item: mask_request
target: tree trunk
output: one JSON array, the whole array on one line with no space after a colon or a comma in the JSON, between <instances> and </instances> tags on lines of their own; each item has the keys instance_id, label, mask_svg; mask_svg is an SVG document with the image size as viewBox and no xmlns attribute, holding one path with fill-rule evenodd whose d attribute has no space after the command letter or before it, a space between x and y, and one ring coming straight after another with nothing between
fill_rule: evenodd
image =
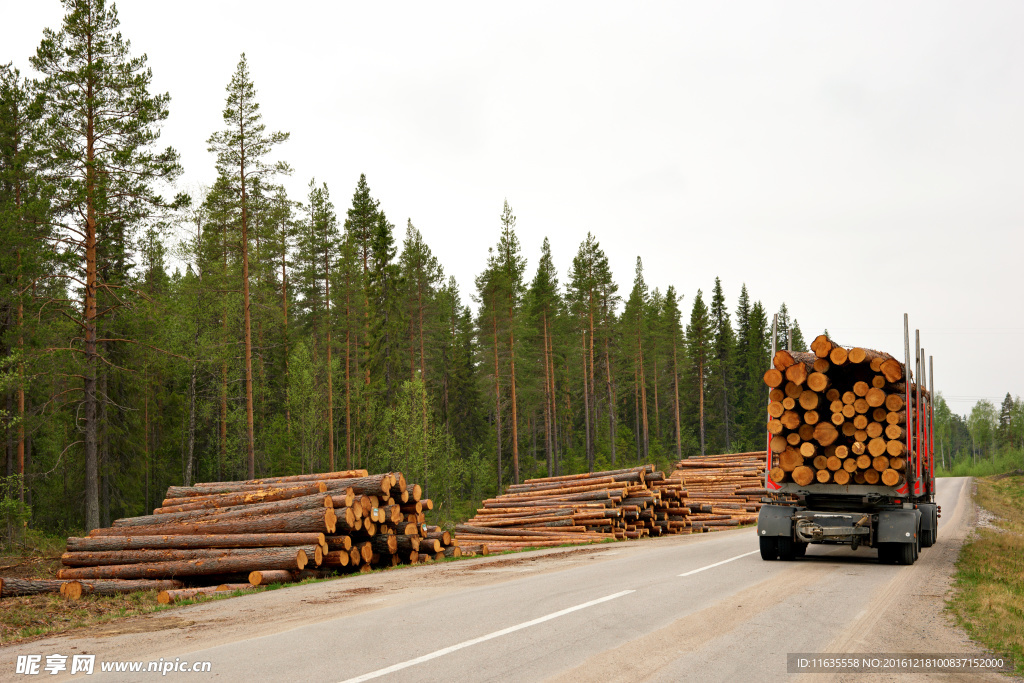
<instances>
[{"instance_id":1,"label":"tree trunk","mask_svg":"<svg viewBox=\"0 0 1024 683\"><path fill-rule=\"evenodd\" d=\"M679 388L678 376L677 353L677 344L676 335L673 333L673 375L674 397L674 418L676 437L677 460L682 460L681 449L681 430L680 421Z\"/></svg>"},{"instance_id":2,"label":"tree trunk","mask_svg":"<svg viewBox=\"0 0 1024 683\"><path fill-rule=\"evenodd\" d=\"M616 402L614 396L611 373L609 346L609 342L606 336L604 344L606 372L606 386L608 395L609 411L610 445L611 464L614 469L616 462Z\"/></svg>"},{"instance_id":3,"label":"tree trunk","mask_svg":"<svg viewBox=\"0 0 1024 683\"><path fill-rule=\"evenodd\" d=\"M19 299L17 309L18 341L19 353L17 401L18 419L17 442L17 472L19 476L18 490L20 502L25 503L25 393L24 350L24 315L22 298L20 269L21 263L21 254L19 250L18 254L19 274ZM20 182L16 191L17 204L20 209Z\"/></svg>"},{"instance_id":4,"label":"tree trunk","mask_svg":"<svg viewBox=\"0 0 1024 683\"><path fill-rule=\"evenodd\" d=\"M287 451L290 459L291 437L289 358L288 310L287 289L287 228L282 225L281 259L282 293L283 335L284 357L284 379L285 399L284 404L286 416ZM186 482L187 486L191 482Z\"/></svg>"},{"instance_id":5,"label":"tree trunk","mask_svg":"<svg viewBox=\"0 0 1024 683\"><path fill-rule=\"evenodd\" d=\"M243 128L240 162L241 200L241 230L243 314L246 406L246 427L247 473L248 478L255 478L253 387L251 325L248 252L248 211L246 190L244 129Z\"/></svg>"},{"instance_id":6,"label":"tree trunk","mask_svg":"<svg viewBox=\"0 0 1024 683\"><path fill-rule=\"evenodd\" d=\"M513 478L513 483L519 483L519 460L518 437L518 424L515 371L515 352L513 307L510 302L509 311L509 327L510 343L510 372L511 402L513 429L512 434Z\"/></svg>"},{"instance_id":7,"label":"tree trunk","mask_svg":"<svg viewBox=\"0 0 1024 683\"><path fill-rule=\"evenodd\" d=\"M228 370L227 357L222 362L220 438L220 447L217 468L217 479L223 479L223 466L227 459L227 396ZM225 299L222 315L222 348L227 354L228 342L228 312L227 299ZM225 221L223 231L223 286L227 287L228 264L227 259L228 242L227 237L227 224Z\"/></svg>"},{"instance_id":8,"label":"tree trunk","mask_svg":"<svg viewBox=\"0 0 1024 683\"><path fill-rule=\"evenodd\" d=\"M492 326L494 351L495 383L497 443L498 490L501 490L503 485L502 478L503 473L502 469L502 436L501 413L498 346L495 302L492 294Z\"/></svg>"},{"instance_id":9,"label":"tree trunk","mask_svg":"<svg viewBox=\"0 0 1024 683\"><path fill-rule=\"evenodd\" d=\"M705 456L705 435L704 390L704 365L703 360L698 360L698 381L699 403L700 440L701 450L701 456Z\"/></svg>"},{"instance_id":10,"label":"tree trunk","mask_svg":"<svg viewBox=\"0 0 1024 683\"><path fill-rule=\"evenodd\" d=\"M583 352L582 356L583 366L583 395L585 426L585 439L588 468L588 472L593 472L594 468L593 455L591 439L590 414L589 409L589 398L590 394L588 384L587 352L586 335L585 329L582 340L583 344Z\"/></svg>"},{"instance_id":11,"label":"tree trunk","mask_svg":"<svg viewBox=\"0 0 1024 683\"><path fill-rule=\"evenodd\" d=\"M97 361L97 232L96 191L97 175L95 151L96 138L95 123L93 77L89 77L87 86L86 177L86 237L85 242L86 272L84 292L84 335L85 367L83 373L84 412L85 500L85 522L87 531L100 526L99 511L97 428L96 369ZM90 41L86 58L88 65L93 63L92 46Z\"/></svg>"},{"instance_id":12,"label":"tree trunk","mask_svg":"<svg viewBox=\"0 0 1024 683\"><path fill-rule=\"evenodd\" d=\"M547 473L549 477L553 475L552 446L552 431L553 423L551 411L551 399L549 369L548 340L547 313L545 308L542 319L542 333L544 373L544 418L545 450L547 469Z\"/></svg>"},{"instance_id":13,"label":"tree trunk","mask_svg":"<svg viewBox=\"0 0 1024 683\"><path fill-rule=\"evenodd\" d=\"M328 468L333 472L335 465L333 408L333 378L332 359L330 289L330 265L328 256L325 252L325 283L326 317L327 382L328 390Z\"/></svg>"},{"instance_id":14,"label":"tree trunk","mask_svg":"<svg viewBox=\"0 0 1024 683\"><path fill-rule=\"evenodd\" d=\"M645 364L639 323L637 327L638 331L639 371L640 375L639 380L641 400L643 435L643 457L645 463L649 458L649 434L646 389Z\"/></svg>"}]
</instances>

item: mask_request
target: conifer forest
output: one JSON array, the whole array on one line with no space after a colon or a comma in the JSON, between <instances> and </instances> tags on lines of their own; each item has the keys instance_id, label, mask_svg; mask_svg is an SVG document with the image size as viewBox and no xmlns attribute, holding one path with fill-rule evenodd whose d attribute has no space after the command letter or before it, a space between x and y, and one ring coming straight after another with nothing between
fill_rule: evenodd
<instances>
[{"instance_id":1,"label":"conifer forest","mask_svg":"<svg viewBox=\"0 0 1024 683\"><path fill-rule=\"evenodd\" d=\"M151 512L169 485L360 468L378 472L399 470L424 485L441 519L466 518L481 499L526 478L656 463L662 466L691 455L764 449L767 394L761 381L770 353L772 315L779 313L779 346L807 350L797 319L782 302L764 302L744 285L738 300L726 301L722 283L648 283L640 255L632 273L612 273L599 236L584 231L568 271L558 273L549 243L523 245L517 233L514 197L494 197L493 247L479 258L472 288L459 288L410 217L387 215L388 197L375 195L372 177L361 176L338 188L311 177L301 197L286 193L281 178L304 174L287 163L288 121L268 121L260 111L259 82L243 55L226 73L222 123L206 140L216 183L186 192L175 184L183 170L175 149L161 145L160 131L172 108L171 94L156 92L143 50L121 35L115 7L104 0L64 0L64 24L44 32L33 56L0 55L0 98L0 435L3 439L5 499L21 505L32 526L59 533L110 525L112 519Z\"/></svg>"}]
</instances>

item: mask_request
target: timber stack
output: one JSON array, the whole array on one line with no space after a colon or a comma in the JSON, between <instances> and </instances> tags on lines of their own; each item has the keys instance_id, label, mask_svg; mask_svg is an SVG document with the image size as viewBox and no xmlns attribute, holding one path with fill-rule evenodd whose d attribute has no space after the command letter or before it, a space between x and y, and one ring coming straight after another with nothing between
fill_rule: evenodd
<instances>
[{"instance_id":1,"label":"timber stack","mask_svg":"<svg viewBox=\"0 0 1024 683\"><path fill-rule=\"evenodd\" d=\"M669 480L679 482L686 495L682 505L690 510L688 518L692 533L718 531L745 524L756 523L761 499L765 494L764 480L767 458L766 450L740 453L696 456L678 461Z\"/></svg>"},{"instance_id":2,"label":"timber stack","mask_svg":"<svg viewBox=\"0 0 1024 683\"><path fill-rule=\"evenodd\" d=\"M898 486L904 482L907 464L906 451L907 380L904 365L889 354L859 347L842 347L824 335L819 335L811 345L811 353L778 351L773 358L773 367L765 373L764 380L770 389L768 429L773 462L769 475L776 483L792 481L803 487L813 483L845 485L860 484Z\"/></svg>"},{"instance_id":3,"label":"timber stack","mask_svg":"<svg viewBox=\"0 0 1024 683\"><path fill-rule=\"evenodd\" d=\"M532 547L584 544L602 541L703 531L707 528L703 520L714 521L711 502L690 505L685 481L674 475L668 478L651 464L625 469L533 479L509 486L503 495L483 501L474 518L455 528L462 543L486 542L492 551L515 550Z\"/></svg>"},{"instance_id":4,"label":"timber stack","mask_svg":"<svg viewBox=\"0 0 1024 683\"><path fill-rule=\"evenodd\" d=\"M119 585L161 589L161 602L214 593L222 580L229 590L236 581L254 585L384 567L463 555L452 534L425 524L425 513L434 507L418 485L408 484L400 472L370 475L365 469L336 472L168 487L165 501L150 515L115 520L111 527L93 530L87 538L69 538L56 583L74 582L78 586L66 588L68 597L113 590ZM191 586L215 582L219 584L196 592ZM474 547L469 552L487 552Z\"/></svg>"}]
</instances>

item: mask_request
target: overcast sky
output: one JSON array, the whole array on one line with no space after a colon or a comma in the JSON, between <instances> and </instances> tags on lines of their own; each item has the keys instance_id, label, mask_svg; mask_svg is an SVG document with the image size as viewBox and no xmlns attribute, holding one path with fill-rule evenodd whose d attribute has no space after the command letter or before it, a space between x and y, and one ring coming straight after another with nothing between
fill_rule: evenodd
<instances>
[{"instance_id":1,"label":"overcast sky","mask_svg":"<svg viewBox=\"0 0 1024 683\"><path fill-rule=\"evenodd\" d=\"M497 238L503 199L513 207L531 278L544 236L550 238L562 282L580 243L591 230L605 247L622 294L628 296L639 254L650 287L677 286L687 315L698 287L708 295L719 275L733 309L742 283L773 312L784 300L809 339L827 328L837 342L887 350L902 359L902 313L907 312L936 364L936 382L957 412L966 413L977 399L1024 393L1022 276L1024 257L1024 2L1007 2L453 3L118 1L122 33L150 59L155 91L171 93L171 114L162 139L182 153L185 185L212 182L215 162L204 141L221 126L225 89L242 51L247 54L267 127L292 133L277 155L296 169L285 185L300 199L311 177L328 184L340 216L347 209L360 172L401 236L410 217L469 301L475 278ZM64 11L56 0L0 0L0 61L12 60L26 73L44 27L58 28Z\"/></svg>"}]
</instances>

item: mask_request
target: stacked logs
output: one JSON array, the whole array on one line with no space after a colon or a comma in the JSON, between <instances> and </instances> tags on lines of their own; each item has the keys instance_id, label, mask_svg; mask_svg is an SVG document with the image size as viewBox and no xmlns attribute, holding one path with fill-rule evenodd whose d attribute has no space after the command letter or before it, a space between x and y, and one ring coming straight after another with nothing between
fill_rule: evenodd
<instances>
[{"instance_id":1,"label":"stacked logs","mask_svg":"<svg viewBox=\"0 0 1024 683\"><path fill-rule=\"evenodd\" d=\"M509 486L505 494L483 501L474 518L455 528L462 542L486 542L492 551L515 550L523 548L583 544L607 540L699 532L753 521L757 507L746 498L751 479L744 477L741 485L743 509L730 507L727 520L714 502L720 500L718 491L708 491L707 496L692 501L689 486L701 487L707 478L701 469L666 476L651 465L625 469L533 479ZM759 455L763 473L764 452ZM736 502L730 499L723 504L732 506ZM762 485L755 480L754 488Z\"/></svg>"},{"instance_id":2,"label":"stacked logs","mask_svg":"<svg viewBox=\"0 0 1024 683\"><path fill-rule=\"evenodd\" d=\"M422 499L421 486L408 484L401 473L368 474L365 469L337 472L169 487L161 506L150 515L116 520L112 527L94 530L85 538L69 538L58 579L78 583L84 592L96 592L103 582L137 582L148 580L149 587L161 589L162 603L216 592L216 586L196 591L180 583L210 582L214 578L227 580L224 590L234 590L232 581L247 581L253 585L354 571L461 556L463 552L449 533L425 524L425 512L434 508L430 499Z\"/></svg>"},{"instance_id":3,"label":"stacked logs","mask_svg":"<svg viewBox=\"0 0 1024 683\"><path fill-rule=\"evenodd\" d=\"M765 494L764 479L767 458L765 451L750 452L693 457L679 461L671 476L671 480L678 480L687 497L682 503L690 510L689 519L692 531L718 531L744 524L756 523L761 498Z\"/></svg>"},{"instance_id":4,"label":"stacked logs","mask_svg":"<svg viewBox=\"0 0 1024 683\"><path fill-rule=\"evenodd\" d=\"M773 461L769 476L777 483L792 482L805 486L813 483L846 485L859 484L897 486L903 483L906 469L906 378L904 365L889 354L858 347L848 348L836 344L824 334L813 341L810 353L778 351L773 359L773 367L765 373L764 380L770 389L768 430Z\"/></svg>"}]
</instances>

